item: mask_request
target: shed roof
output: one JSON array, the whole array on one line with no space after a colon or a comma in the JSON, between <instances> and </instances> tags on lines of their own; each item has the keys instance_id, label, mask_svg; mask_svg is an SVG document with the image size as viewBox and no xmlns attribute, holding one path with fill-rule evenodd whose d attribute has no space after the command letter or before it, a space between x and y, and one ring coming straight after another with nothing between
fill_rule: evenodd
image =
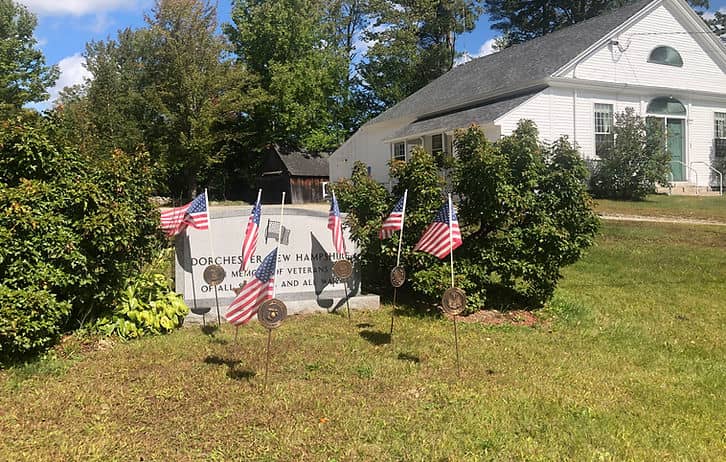
<instances>
[{"instance_id":1,"label":"shed roof","mask_svg":"<svg viewBox=\"0 0 726 462\"><path fill-rule=\"evenodd\" d=\"M289 174L293 176L324 177L329 177L328 153L309 153L297 151L284 153L277 147L275 151L284 165Z\"/></svg>"}]
</instances>

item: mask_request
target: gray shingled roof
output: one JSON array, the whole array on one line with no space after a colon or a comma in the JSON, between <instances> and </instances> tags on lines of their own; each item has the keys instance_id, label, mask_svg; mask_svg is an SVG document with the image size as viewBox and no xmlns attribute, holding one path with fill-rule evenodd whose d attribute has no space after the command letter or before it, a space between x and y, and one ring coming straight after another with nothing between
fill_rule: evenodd
<instances>
[{"instance_id":1,"label":"gray shingled roof","mask_svg":"<svg viewBox=\"0 0 726 462\"><path fill-rule=\"evenodd\" d=\"M283 153L278 151L278 155L288 171L291 175L296 176L329 177L328 155L323 154L317 154L297 152Z\"/></svg>"},{"instance_id":2,"label":"gray shingled roof","mask_svg":"<svg viewBox=\"0 0 726 462\"><path fill-rule=\"evenodd\" d=\"M406 126L394 134L391 138L393 140L406 138L418 134L423 134L431 132L445 132L460 128L465 128L472 124L483 125L494 120L520 105L533 96L533 92L528 94L498 101L482 106L449 114L434 118L417 121Z\"/></svg>"},{"instance_id":3,"label":"gray shingled roof","mask_svg":"<svg viewBox=\"0 0 726 462\"><path fill-rule=\"evenodd\" d=\"M456 67L370 121L369 123L375 123L401 118L411 120L460 107L474 106L478 97L482 99L504 94L514 89L526 88L528 84L540 81L550 76L577 56L649 4L656 0L642 0L633 4L518 45L510 47L500 52L481 57Z\"/></svg>"}]
</instances>

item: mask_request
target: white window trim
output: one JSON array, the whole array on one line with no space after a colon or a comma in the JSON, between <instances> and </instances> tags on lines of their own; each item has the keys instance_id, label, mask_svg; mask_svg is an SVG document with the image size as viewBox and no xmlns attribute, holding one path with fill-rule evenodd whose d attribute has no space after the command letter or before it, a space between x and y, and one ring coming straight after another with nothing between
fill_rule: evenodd
<instances>
[{"instance_id":1,"label":"white window trim","mask_svg":"<svg viewBox=\"0 0 726 462\"><path fill-rule=\"evenodd\" d=\"M597 101L593 103L592 110L593 136L593 151L594 155L599 157L598 154L598 143L597 141L598 135L605 135L609 134L613 137L612 141L614 142L614 135L613 128L615 121L615 105L611 102L601 102ZM610 107L610 132L601 132L597 131L597 116L598 112L603 112L596 109L598 105Z\"/></svg>"}]
</instances>

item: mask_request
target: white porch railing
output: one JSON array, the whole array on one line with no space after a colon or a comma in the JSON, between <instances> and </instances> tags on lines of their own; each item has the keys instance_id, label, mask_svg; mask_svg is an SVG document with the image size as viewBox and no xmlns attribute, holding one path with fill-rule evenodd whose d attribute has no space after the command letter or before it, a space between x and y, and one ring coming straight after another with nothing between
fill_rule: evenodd
<instances>
[{"instance_id":1,"label":"white porch railing","mask_svg":"<svg viewBox=\"0 0 726 462\"><path fill-rule=\"evenodd\" d=\"M700 194L699 193L698 178L698 172L694 169L682 161L672 160L669 162L672 164L674 163L679 164L686 168L689 171L694 173L695 182L694 183L696 190L696 195ZM687 171L686 180L690 182L690 176Z\"/></svg>"},{"instance_id":2,"label":"white porch railing","mask_svg":"<svg viewBox=\"0 0 726 462\"><path fill-rule=\"evenodd\" d=\"M697 164L701 164L705 166L717 174L718 174L719 178L719 191L721 196L723 196L723 176L722 172L719 171L707 163L702 161L694 161L689 164L690 165Z\"/></svg>"}]
</instances>

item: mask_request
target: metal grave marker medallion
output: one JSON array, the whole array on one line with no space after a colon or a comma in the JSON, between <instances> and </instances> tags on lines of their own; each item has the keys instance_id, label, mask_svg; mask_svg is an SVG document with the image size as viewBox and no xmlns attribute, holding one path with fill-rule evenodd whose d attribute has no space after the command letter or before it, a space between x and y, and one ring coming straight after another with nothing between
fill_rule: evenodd
<instances>
[{"instance_id":1,"label":"metal grave marker medallion","mask_svg":"<svg viewBox=\"0 0 726 462\"><path fill-rule=\"evenodd\" d=\"M466 295L462 289L455 287L451 287L446 290L442 298L442 306L445 313L452 315L458 315L466 308Z\"/></svg>"},{"instance_id":2,"label":"metal grave marker medallion","mask_svg":"<svg viewBox=\"0 0 726 462\"><path fill-rule=\"evenodd\" d=\"M280 326L287 316L287 309L285 304L281 300L273 298L262 303L258 311L258 320L266 329L274 329Z\"/></svg>"},{"instance_id":3,"label":"metal grave marker medallion","mask_svg":"<svg viewBox=\"0 0 726 462\"><path fill-rule=\"evenodd\" d=\"M394 288L398 288L402 286L405 282L406 278L406 273L405 269L401 266L396 266L391 270L390 275L390 280L391 284Z\"/></svg>"},{"instance_id":4,"label":"metal grave marker medallion","mask_svg":"<svg viewBox=\"0 0 726 462\"><path fill-rule=\"evenodd\" d=\"M353 267L352 263L348 260L339 260L334 263L332 270L334 274L341 280L346 280L350 278L353 274Z\"/></svg>"},{"instance_id":5,"label":"metal grave marker medallion","mask_svg":"<svg viewBox=\"0 0 726 462\"><path fill-rule=\"evenodd\" d=\"M222 266L213 264L206 267L203 273L203 277L206 283L212 286L220 285L224 280L226 276L226 272Z\"/></svg>"}]
</instances>

